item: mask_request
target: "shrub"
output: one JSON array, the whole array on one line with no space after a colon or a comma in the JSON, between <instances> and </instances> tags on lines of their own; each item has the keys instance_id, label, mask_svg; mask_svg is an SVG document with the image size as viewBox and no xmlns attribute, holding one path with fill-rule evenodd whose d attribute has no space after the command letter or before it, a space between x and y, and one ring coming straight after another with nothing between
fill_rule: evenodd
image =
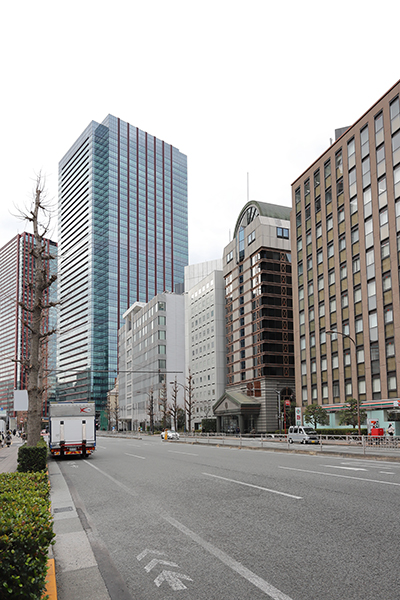
<instances>
[{"instance_id":1,"label":"shrub","mask_svg":"<svg viewBox=\"0 0 400 600\"><path fill-rule=\"evenodd\" d=\"M18 472L36 472L45 471L47 468L47 458L48 450L46 442L44 440L40 440L36 446L29 446L25 444L18 449L18 466L17 468Z\"/></svg>"},{"instance_id":2,"label":"shrub","mask_svg":"<svg viewBox=\"0 0 400 600\"><path fill-rule=\"evenodd\" d=\"M0 478L0 542L1 570L0 597L16 600L40 600L45 590L47 567L48 549L54 537L50 512L50 502L49 497L50 487L47 474L43 473L1 473Z\"/></svg>"}]
</instances>

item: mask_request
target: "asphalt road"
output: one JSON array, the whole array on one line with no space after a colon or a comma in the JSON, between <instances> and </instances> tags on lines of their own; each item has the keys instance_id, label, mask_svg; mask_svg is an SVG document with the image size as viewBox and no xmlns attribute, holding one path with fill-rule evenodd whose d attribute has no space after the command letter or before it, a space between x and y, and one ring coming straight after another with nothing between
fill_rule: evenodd
<instances>
[{"instance_id":1,"label":"asphalt road","mask_svg":"<svg viewBox=\"0 0 400 600\"><path fill-rule=\"evenodd\" d=\"M122 578L128 591L124 600L210 599L341 600L372 600L397 597L399 593L398 561L399 547L400 463L327 456L284 453L164 442L158 437L141 439L99 438L96 454L86 460L64 460L60 464L83 521L90 532L103 577L107 580Z\"/></svg>"}]
</instances>

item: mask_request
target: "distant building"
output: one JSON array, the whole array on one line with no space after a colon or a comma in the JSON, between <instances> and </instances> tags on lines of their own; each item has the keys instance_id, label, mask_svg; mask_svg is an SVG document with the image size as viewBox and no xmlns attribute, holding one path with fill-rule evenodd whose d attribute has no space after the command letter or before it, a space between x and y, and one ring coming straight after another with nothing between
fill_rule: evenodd
<instances>
[{"instance_id":1,"label":"distant building","mask_svg":"<svg viewBox=\"0 0 400 600\"><path fill-rule=\"evenodd\" d=\"M186 377L191 373L193 390L192 430L200 430L204 419L215 419L213 412L213 405L224 392L226 379L225 338L225 287L222 268L222 259L189 266L185 268L185 321Z\"/></svg>"},{"instance_id":2,"label":"distant building","mask_svg":"<svg viewBox=\"0 0 400 600\"><path fill-rule=\"evenodd\" d=\"M187 176L187 158L177 148L109 114L102 123L91 122L59 163L59 295L61 303L59 309L59 334L57 350L58 400L95 400L97 413L106 408L107 393L113 386L118 364L118 332L124 314L134 302L147 302L160 292L171 291L184 282L184 267L188 261Z\"/></svg>"},{"instance_id":3,"label":"distant building","mask_svg":"<svg viewBox=\"0 0 400 600\"><path fill-rule=\"evenodd\" d=\"M398 400L400 393L400 297L399 293L400 199L400 82L398 82L350 127L343 130L341 136L295 180L292 186L292 240L296 374L296 404L303 409L311 404L321 404L330 414L330 426L338 426L340 408L350 398L358 398L370 419L379 420L381 427L400 419Z\"/></svg>"},{"instance_id":4,"label":"distant building","mask_svg":"<svg viewBox=\"0 0 400 600\"><path fill-rule=\"evenodd\" d=\"M28 381L28 370L21 361L28 358L29 354L30 333L28 325L32 316L20 306L18 302L23 302L30 306L34 300L31 287L35 276L34 259L30 251L34 246L34 235L29 233L23 233L16 236L0 249L0 408L0 413L10 417L13 413L13 389L22 390L27 389ZM47 416L48 403L55 393L55 355L56 335L54 334L44 341L42 356L45 393L43 397L42 415ZM49 310L43 323L44 331L48 331L56 327L56 308ZM57 256L57 244L45 238L46 249L51 255ZM57 281L50 288L47 300L55 300L57 293ZM49 272L54 273L57 267L57 261L53 260L48 264Z\"/></svg>"},{"instance_id":5,"label":"distant building","mask_svg":"<svg viewBox=\"0 0 400 600\"><path fill-rule=\"evenodd\" d=\"M237 220L233 239L225 248L223 254L223 270L225 282L225 322L227 379L225 392L214 405L214 413L217 418L219 431L272 432L285 425L280 418L280 403L293 403L295 377L294 366L292 285L290 241L290 208L261 202L251 201L244 206Z\"/></svg>"},{"instance_id":6,"label":"distant building","mask_svg":"<svg viewBox=\"0 0 400 600\"><path fill-rule=\"evenodd\" d=\"M153 401L154 421L155 427L161 427L163 415L162 406L162 395L166 390L168 407L172 402L172 384L177 380L178 392L177 400L180 408L184 407L184 388L185 384L184 365L184 296L172 293L160 293L147 303L135 302L123 315L125 322L119 332L119 419L123 429L136 431L140 429L145 430L150 426L149 403Z\"/></svg>"}]
</instances>

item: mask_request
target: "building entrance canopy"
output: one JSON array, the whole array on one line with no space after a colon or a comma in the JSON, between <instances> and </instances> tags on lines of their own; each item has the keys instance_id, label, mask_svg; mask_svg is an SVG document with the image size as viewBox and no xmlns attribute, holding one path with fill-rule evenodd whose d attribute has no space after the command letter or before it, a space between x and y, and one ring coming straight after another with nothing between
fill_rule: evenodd
<instances>
[{"instance_id":1,"label":"building entrance canopy","mask_svg":"<svg viewBox=\"0 0 400 600\"><path fill-rule=\"evenodd\" d=\"M238 391L225 391L219 400L214 404L213 411L217 419L217 432L236 433L239 429L241 433L248 433L253 430L257 430L257 421L260 411L261 403L253 397L250 397L243 393Z\"/></svg>"}]
</instances>

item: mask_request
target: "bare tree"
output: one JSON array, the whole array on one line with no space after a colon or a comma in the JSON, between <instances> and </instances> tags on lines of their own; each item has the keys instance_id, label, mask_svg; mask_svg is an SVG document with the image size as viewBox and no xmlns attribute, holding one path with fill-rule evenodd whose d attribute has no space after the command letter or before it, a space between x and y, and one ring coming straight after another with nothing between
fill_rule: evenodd
<instances>
[{"instance_id":1,"label":"bare tree","mask_svg":"<svg viewBox=\"0 0 400 600\"><path fill-rule=\"evenodd\" d=\"M185 409L187 420L188 426L188 430L190 433L191 429L192 414L193 412L194 398L193 379L190 368L189 368L187 380L187 385L185 388L186 393L185 396Z\"/></svg>"},{"instance_id":2,"label":"bare tree","mask_svg":"<svg viewBox=\"0 0 400 600\"><path fill-rule=\"evenodd\" d=\"M178 390L179 390L177 381L175 376L175 380L172 386L172 402L169 407L169 412L171 416L171 418L174 424L174 429L177 430L178 410L178 403L177 399L178 395Z\"/></svg>"},{"instance_id":3,"label":"bare tree","mask_svg":"<svg viewBox=\"0 0 400 600\"><path fill-rule=\"evenodd\" d=\"M22 364L28 369L28 396L29 400L27 426L27 442L29 446L34 446L39 442L41 427L42 399L45 388L43 381L44 348L49 336L55 333L55 329L48 330L46 324L49 309L56 306L56 302L50 301L49 289L57 278L57 274L50 274L50 263L55 257L49 252L45 238L50 226L50 208L45 198L45 186L40 173L37 177L34 195L30 208L25 212L20 211L20 217L32 223L34 238L34 244L29 252L33 256L34 266L34 281L29 283L31 295L31 302L22 301L18 302L24 314L23 325L29 329L29 352L28 359L21 359Z\"/></svg>"},{"instance_id":4,"label":"bare tree","mask_svg":"<svg viewBox=\"0 0 400 600\"><path fill-rule=\"evenodd\" d=\"M153 434L154 432L154 402L153 391L153 387L150 388L150 393L148 394L149 398L149 401L147 407L147 414L149 415L150 425L150 433Z\"/></svg>"},{"instance_id":5,"label":"bare tree","mask_svg":"<svg viewBox=\"0 0 400 600\"><path fill-rule=\"evenodd\" d=\"M116 379L114 388L108 392L107 397L106 413L108 422L108 429L109 431L113 424L118 432L119 416L119 404L118 379Z\"/></svg>"},{"instance_id":6,"label":"bare tree","mask_svg":"<svg viewBox=\"0 0 400 600\"><path fill-rule=\"evenodd\" d=\"M161 408L162 418L162 428L166 430L167 424L168 411L167 400L167 391L165 378L164 378L161 389L160 388L159 395L159 400Z\"/></svg>"}]
</instances>

